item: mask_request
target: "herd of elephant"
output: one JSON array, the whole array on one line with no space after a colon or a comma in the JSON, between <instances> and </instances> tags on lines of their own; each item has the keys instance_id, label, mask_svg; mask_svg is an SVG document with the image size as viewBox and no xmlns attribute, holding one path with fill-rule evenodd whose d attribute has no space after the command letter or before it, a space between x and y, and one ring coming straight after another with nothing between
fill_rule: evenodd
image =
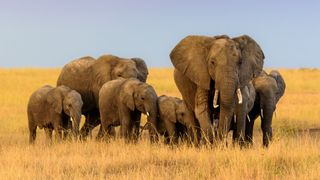
<instances>
[{"instance_id":1,"label":"herd of elephant","mask_svg":"<svg viewBox=\"0 0 320 180\"><path fill-rule=\"evenodd\" d=\"M148 70L144 60L137 58L126 59L111 55L104 55L96 59L89 57L83 57L72 61L64 66L58 78L56 87L45 85L34 92L30 97L27 110L30 135L29 141L32 145L36 138L36 127L43 128L47 137L51 142L53 129L58 140L70 136L70 130L75 138L86 139L94 128L101 124L97 139L108 139L116 136L115 126L120 126L119 136L128 141L137 141L141 133L141 112L147 116L147 123L143 128L148 130L151 142L159 142L159 136L163 136L165 143L176 144L180 141L184 141L198 145L217 142L226 142L228 131L233 131L233 141L241 145L252 144L254 121L260 116L263 135L263 145L268 146L272 136L272 119L277 103L284 93L286 84L278 71L274 70L268 74L263 70L264 54L257 42L247 35L232 38L224 35L210 37L206 36L187 36L178 43L170 53L170 58L174 68L174 80L183 99L164 95L158 96L154 88L146 82L148 74ZM85 122L79 131L81 115L85 115Z\"/></svg>"}]
</instances>

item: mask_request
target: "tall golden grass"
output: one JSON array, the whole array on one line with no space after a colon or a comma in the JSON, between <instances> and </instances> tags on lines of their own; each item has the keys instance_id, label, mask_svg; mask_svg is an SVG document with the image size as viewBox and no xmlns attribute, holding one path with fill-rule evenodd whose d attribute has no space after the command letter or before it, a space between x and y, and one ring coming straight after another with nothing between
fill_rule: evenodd
<instances>
[{"instance_id":1,"label":"tall golden grass","mask_svg":"<svg viewBox=\"0 0 320 180\"><path fill-rule=\"evenodd\" d=\"M160 144L152 145L144 138L136 144L127 144L120 140L113 140L109 143L97 142L93 139L86 142L66 142L49 144L45 140L43 130L38 129L36 143L33 147L28 144L28 131L27 124L26 107L29 96L36 89L46 84L54 85L60 70L56 69L0 69L0 179L120 179L214 179L273 179L278 178L289 179L318 179L320 175L320 133L306 133L294 130L301 129L320 128L320 69L280 69L288 86L284 96L280 101L277 107L277 115L273 120L274 140L269 149L262 148L261 141L260 121L258 119L255 128L255 142L253 148L241 149L237 146L221 147L207 147L195 148L184 145L177 147L170 147ZM148 81L155 89L159 95L164 94L181 97L174 83L172 75L172 69L151 69Z\"/></svg>"}]
</instances>

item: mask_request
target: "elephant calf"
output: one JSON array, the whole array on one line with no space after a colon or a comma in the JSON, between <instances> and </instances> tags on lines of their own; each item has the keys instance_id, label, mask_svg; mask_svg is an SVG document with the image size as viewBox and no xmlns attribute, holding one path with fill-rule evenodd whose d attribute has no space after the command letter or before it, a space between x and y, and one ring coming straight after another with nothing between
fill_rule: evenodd
<instances>
[{"instance_id":1,"label":"elephant calf","mask_svg":"<svg viewBox=\"0 0 320 180\"><path fill-rule=\"evenodd\" d=\"M171 97L163 95L158 98L159 117L159 127L158 132L165 136L165 143L172 143L177 144L179 137L190 142L193 142L196 146L198 143L198 138L196 130L195 118L193 112L188 109L184 101L180 99L175 97Z\"/></svg>"},{"instance_id":2,"label":"elephant calf","mask_svg":"<svg viewBox=\"0 0 320 180\"><path fill-rule=\"evenodd\" d=\"M45 128L47 138L51 140L52 136L52 131L55 130L57 139L61 139L62 135L62 130L70 128L71 120L73 124L73 134L77 137L79 130L79 125L81 117L81 109L83 104L82 99L79 93L65 86L59 86L55 88L48 85L45 85L34 92L31 96L29 100L27 109L29 130L30 132L29 142L33 144L36 138L36 130L38 126L40 129Z\"/></svg>"},{"instance_id":3,"label":"elephant calf","mask_svg":"<svg viewBox=\"0 0 320 180\"><path fill-rule=\"evenodd\" d=\"M150 124L149 128L150 138L153 143L157 138L157 132L156 134L157 122L158 111L157 104L157 95L153 87L137 79L133 78L128 79L120 78L119 79L110 81L104 84L100 90L99 95L99 105L102 129L102 132L100 137L101 139L111 126L120 126L120 135L128 140L132 139L137 140L139 133L141 113L147 114L148 123Z\"/></svg>"},{"instance_id":4,"label":"elephant calf","mask_svg":"<svg viewBox=\"0 0 320 180\"><path fill-rule=\"evenodd\" d=\"M238 129L245 129L246 127L246 120L250 121L249 114L249 113L252 109L254 105L256 96L256 91L253 85L252 81L249 82L249 83L242 88L241 87L242 96L242 100L241 98L242 103L236 105L233 120L231 123L230 130L234 130L233 135L233 140L240 143L240 145L244 145L245 137L245 131L241 132L242 131L238 131Z\"/></svg>"},{"instance_id":5,"label":"elephant calf","mask_svg":"<svg viewBox=\"0 0 320 180\"><path fill-rule=\"evenodd\" d=\"M251 110L249 114L251 121L247 122L246 131L246 141L252 143L253 130L254 124L255 119L260 116L262 121L261 123L261 127L263 134L263 144L266 148L269 144L269 140L272 140L272 120L273 112L275 111L277 103L283 95L285 91L286 86L285 82L283 78L279 72L274 70L268 74L265 72L263 72L257 77L252 81L256 90L256 98L253 109Z\"/></svg>"}]
</instances>

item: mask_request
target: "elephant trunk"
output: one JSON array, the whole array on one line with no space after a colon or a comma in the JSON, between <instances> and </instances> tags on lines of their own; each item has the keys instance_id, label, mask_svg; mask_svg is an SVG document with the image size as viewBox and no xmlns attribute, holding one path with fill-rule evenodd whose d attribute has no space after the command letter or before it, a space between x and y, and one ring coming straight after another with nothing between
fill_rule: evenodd
<instances>
[{"instance_id":1,"label":"elephant trunk","mask_svg":"<svg viewBox=\"0 0 320 180\"><path fill-rule=\"evenodd\" d=\"M72 126L72 131L75 139L77 140L79 133L79 129L81 117L81 113L75 113L71 116Z\"/></svg>"},{"instance_id":2,"label":"elephant trunk","mask_svg":"<svg viewBox=\"0 0 320 180\"><path fill-rule=\"evenodd\" d=\"M153 102L151 106L146 106L145 111L146 109L147 120L148 124L150 137L150 141L153 143L157 142L159 140L158 135L158 131L157 133L158 127L158 121L159 123L158 116L158 111L157 102Z\"/></svg>"},{"instance_id":3,"label":"elephant trunk","mask_svg":"<svg viewBox=\"0 0 320 180\"><path fill-rule=\"evenodd\" d=\"M222 86L215 88L220 90L220 101L219 99L220 105L220 113L218 129L218 136L220 140L224 139L227 135L228 132L230 128L231 119L234 112L234 107L235 103L236 95L240 93L240 95L238 95L238 103L242 102L242 100L241 91L235 89L238 85L237 81L235 81L229 80L232 78L226 78L227 80L221 85Z\"/></svg>"}]
</instances>

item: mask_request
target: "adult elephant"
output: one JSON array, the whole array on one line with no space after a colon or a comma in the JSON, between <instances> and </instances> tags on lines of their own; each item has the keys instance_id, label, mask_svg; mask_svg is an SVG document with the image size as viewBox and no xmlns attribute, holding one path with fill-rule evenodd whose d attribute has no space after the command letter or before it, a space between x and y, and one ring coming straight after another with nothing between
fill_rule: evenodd
<instances>
[{"instance_id":1,"label":"adult elephant","mask_svg":"<svg viewBox=\"0 0 320 180\"><path fill-rule=\"evenodd\" d=\"M268 147L270 139L272 141L272 120L273 114L276 108L276 105L280 99L284 94L286 86L285 82L283 78L279 72L273 69L269 74L263 71L258 77L254 78L253 82L256 92L256 98L253 109L249 112L250 121L247 122L246 133L246 141L252 144L253 129L256 118L260 116L261 120L261 127L263 134L263 146Z\"/></svg>"},{"instance_id":2,"label":"adult elephant","mask_svg":"<svg viewBox=\"0 0 320 180\"><path fill-rule=\"evenodd\" d=\"M81 138L85 138L90 133L92 129L100 124L99 104L99 91L104 83L121 77L124 78L136 78L145 83L148 75L148 70L146 65L144 61L140 58L136 58L126 59L111 55L103 55L97 59L97 60L91 57L83 57L72 61L64 66L58 78L57 85L65 85L75 90L81 94L83 100L83 104L82 113L86 117L86 121L80 131ZM110 133L114 132L110 126ZM99 132L101 134L101 127Z\"/></svg>"},{"instance_id":3,"label":"adult elephant","mask_svg":"<svg viewBox=\"0 0 320 180\"><path fill-rule=\"evenodd\" d=\"M234 111L236 103L236 93L238 97L238 103L241 104L241 90L252 78L260 73L262 69L264 61L264 54L260 47L251 37L244 35L234 38L223 35L224 36L207 37L209 36L188 36L180 41L171 52L170 57L175 68L174 73L175 82L189 108L193 111L200 124L200 126L210 142L213 141L211 114L214 106L220 105L218 132L218 136L220 140L226 137ZM237 125L237 129L240 135L244 136L245 124L245 120L241 120ZM215 101L213 104L212 98Z\"/></svg>"}]
</instances>

